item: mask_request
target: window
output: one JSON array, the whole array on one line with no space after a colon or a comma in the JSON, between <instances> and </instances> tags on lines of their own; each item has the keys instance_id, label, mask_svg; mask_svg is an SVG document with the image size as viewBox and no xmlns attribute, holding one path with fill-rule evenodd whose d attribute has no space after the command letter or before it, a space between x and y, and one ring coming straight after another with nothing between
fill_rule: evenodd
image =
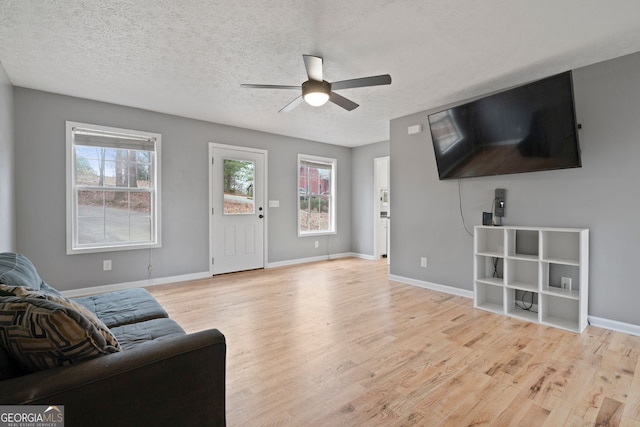
<instances>
[{"instance_id":1,"label":"window","mask_svg":"<svg viewBox=\"0 0 640 427\"><path fill-rule=\"evenodd\" d=\"M159 247L161 243L160 234L160 156L161 136L157 134L67 121L67 254Z\"/></svg>"},{"instance_id":2,"label":"window","mask_svg":"<svg viewBox=\"0 0 640 427\"><path fill-rule=\"evenodd\" d=\"M298 159L298 236L307 235L336 233L335 219L336 205L336 168L337 160L333 159L299 154Z\"/></svg>"}]
</instances>

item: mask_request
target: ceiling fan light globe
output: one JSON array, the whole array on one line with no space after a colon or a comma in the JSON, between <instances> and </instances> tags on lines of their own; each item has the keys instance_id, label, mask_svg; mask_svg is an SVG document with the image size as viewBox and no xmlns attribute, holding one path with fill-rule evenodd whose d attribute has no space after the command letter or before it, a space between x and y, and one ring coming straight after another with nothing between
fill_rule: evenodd
<instances>
[{"instance_id":1,"label":"ceiling fan light globe","mask_svg":"<svg viewBox=\"0 0 640 427\"><path fill-rule=\"evenodd\" d=\"M304 95L304 99L309 105L318 107L323 105L328 101L329 97L329 95L325 93L321 92L311 92Z\"/></svg>"},{"instance_id":2,"label":"ceiling fan light globe","mask_svg":"<svg viewBox=\"0 0 640 427\"><path fill-rule=\"evenodd\" d=\"M302 86L303 97L305 101L310 105L315 106L321 106L325 104L329 99L331 90L331 84L325 81L320 82L320 81L309 80L309 81L303 83Z\"/></svg>"}]
</instances>

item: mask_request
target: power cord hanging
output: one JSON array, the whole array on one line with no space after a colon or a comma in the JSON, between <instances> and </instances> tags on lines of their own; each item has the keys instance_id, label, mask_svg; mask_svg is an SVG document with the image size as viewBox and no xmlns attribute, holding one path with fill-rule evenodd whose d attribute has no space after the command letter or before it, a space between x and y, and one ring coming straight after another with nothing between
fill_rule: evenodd
<instances>
[{"instance_id":1,"label":"power cord hanging","mask_svg":"<svg viewBox=\"0 0 640 427\"><path fill-rule=\"evenodd\" d=\"M522 296L522 305L517 303L519 302L516 299L515 303L516 307L517 307L523 310L533 312L533 313L537 313L537 311L532 310L533 304L534 306L534 296L535 298L534 292L526 291L522 291L524 292ZM525 298L527 294L531 294L531 300L528 306L526 305Z\"/></svg>"},{"instance_id":2,"label":"power cord hanging","mask_svg":"<svg viewBox=\"0 0 640 427\"><path fill-rule=\"evenodd\" d=\"M148 250L148 269L147 267L148 273L148 280L150 280L152 278L153 272L152 253L152 249L150 247Z\"/></svg>"},{"instance_id":3,"label":"power cord hanging","mask_svg":"<svg viewBox=\"0 0 640 427\"><path fill-rule=\"evenodd\" d=\"M463 212L462 203L461 190L460 179L457 180L458 184L459 205L460 214L462 222L462 224L466 232L472 237L473 237L473 233L470 232L466 225L464 216Z\"/></svg>"},{"instance_id":4,"label":"power cord hanging","mask_svg":"<svg viewBox=\"0 0 640 427\"><path fill-rule=\"evenodd\" d=\"M493 258L493 277L496 278L503 278L499 275L498 270L498 266L499 258Z\"/></svg>"}]
</instances>

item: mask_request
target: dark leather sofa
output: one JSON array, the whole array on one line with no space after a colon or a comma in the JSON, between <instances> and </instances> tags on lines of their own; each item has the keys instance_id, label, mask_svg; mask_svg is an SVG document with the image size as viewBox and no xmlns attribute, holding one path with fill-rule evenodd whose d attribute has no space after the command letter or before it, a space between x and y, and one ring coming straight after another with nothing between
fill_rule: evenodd
<instances>
[{"instance_id":1,"label":"dark leather sofa","mask_svg":"<svg viewBox=\"0 0 640 427\"><path fill-rule=\"evenodd\" d=\"M117 339L122 350L75 362L66 360L63 365L42 370L28 369L12 356L16 350L5 342L10 326L8 310L2 311L16 298L0 294L0 339L0 369L0 405L64 405L65 426L225 426L225 380L226 344L224 335L215 329L188 334L174 321L151 295L144 289L125 290L72 299L97 316ZM58 292L41 280L31 262L23 256L15 253L0 253L0 283L36 289L43 294Z\"/></svg>"}]
</instances>

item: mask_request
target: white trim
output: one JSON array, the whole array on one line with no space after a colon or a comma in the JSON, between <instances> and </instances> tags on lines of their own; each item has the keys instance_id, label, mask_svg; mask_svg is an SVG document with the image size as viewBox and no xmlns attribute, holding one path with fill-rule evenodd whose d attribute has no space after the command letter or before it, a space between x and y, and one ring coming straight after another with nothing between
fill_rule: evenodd
<instances>
[{"instance_id":1,"label":"white trim","mask_svg":"<svg viewBox=\"0 0 640 427\"><path fill-rule=\"evenodd\" d=\"M588 321L590 326L598 327L615 331L625 333L632 335L640 336L640 325L636 325L602 318L594 316L588 316Z\"/></svg>"},{"instance_id":2,"label":"white trim","mask_svg":"<svg viewBox=\"0 0 640 427\"><path fill-rule=\"evenodd\" d=\"M209 142L209 147L213 147L217 148L224 149L254 153L266 154L267 150L260 149L256 148L240 146L219 143L213 142Z\"/></svg>"},{"instance_id":3,"label":"white trim","mask_svg":"<svg viewBox=\"0 0 640 427\"><path fill-rule=\"evenodd\" d=\"M342 258L354 257L355 255L351 253L342 253L338 254L334 254L312 257L297 259L288 260L270 263L265 268L274 268L308 263L322 261L337 259Z\"/></svg>"},{"instance_id":4,"label":"white trim","mask_svg":"<svg viewBox=\"0 0 640 427\"><path fill-rule=\"evenodd\" d=\"M365 260L373 261L377 260L375 256L374 255L362 254L355 253L351 253L351 256L357 258Z\"/></svg>"},{"instance_id":5,"label":"white trim","mask_svg":"<svg viewBox=\"0 0 640 427\"><path fill-rule=\"evenodd\" d=\"M473 299L473 291L461 289L449 286L442 285L424 281L390 274L387 279L397 282L410 285L446 293L467 298Z\"/></svg>"},{"instance_id":6,"label":"white trim","mask_svg":"<svg viewBox=\"0 0 640 427\"><path fill-rule=\"evenodd\" d=\"M62 294L70 298L96 294L121 290L159 285L203 279L212 277L208 272L202 272L159 278L154 278L132 282L128 282L117 284L104 285L92 287L69 290L61 291Z\"/></svg>"},{"instance_id":7,"label":"white trim","mask_svg":"<svg viewBox=\"0 0 640 427\"><path fill-rule=\"evenodd\" d=\"M390 156L374 157L373 202L373 248L374 258L378 260L378 255L381 251L378 245L379 234L378 225L381 217L380 214L382 210L382 202L380 199L379 186L378 188L379 173L378 166L380 162L386 162L386 171L387 175L386 190L389 191L390 183ZM389 242L387 241L386 255L387 263L390 264L389 249ZM387 236L384 237L388 239L390 233L388 229L389 225L389 221L387 221ZM389 216L389 202L387 208L387 216Z\"/></svg>"},{"instance_id":8,"label":"white trim","mask_svg":"<svg viewBox=\"0 0 640 427\"><path fill-rule=\"evenodd\" d=\"M381 159L381 157L374 158L373 189L373 244L373 251L374 257L377 257L379 252L378 243L378 223L380 219L380 213L381 201L379 200L378 187L378 159Z\"/></svg>"}]
</instances>

